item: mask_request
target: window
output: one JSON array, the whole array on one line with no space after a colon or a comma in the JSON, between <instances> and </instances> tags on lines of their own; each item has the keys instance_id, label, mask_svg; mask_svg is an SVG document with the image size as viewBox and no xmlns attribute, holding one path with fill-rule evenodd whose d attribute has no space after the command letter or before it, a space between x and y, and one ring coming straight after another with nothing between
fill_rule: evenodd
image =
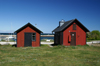
<instances>
[{"instance_id":1,"label":"window","mask_svg":"<svg viewBox=\"0 0 100 66\"><path fill-rule=\"evenodd\" d=\"M73 30L76 30L76 24L73 24Z\"/></svg>"},{"instance_id":2,"label":"window","mask_svg":"<svg viewBox=\"0 0 100 66\"><path fill-rule=\"evenodd\" d=\"M32 33L32 41L36 41L36 33Z\"/></svg>"}]
</instances>

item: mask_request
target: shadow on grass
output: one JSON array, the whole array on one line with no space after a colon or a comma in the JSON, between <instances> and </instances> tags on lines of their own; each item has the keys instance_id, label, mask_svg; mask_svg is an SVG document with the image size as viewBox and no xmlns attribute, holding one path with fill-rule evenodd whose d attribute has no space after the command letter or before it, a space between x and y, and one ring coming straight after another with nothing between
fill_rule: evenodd
<instances>
[{"instance_id":1,"label":"shadow on grass","mask_svg":"<svg viewBox=\"0 0 100 66\"><path fill-rule=\"evenodd\" d=\"M58 46L60 44L51 44L51 46Z\"/></svg>"},{"instance_id":2,"label":"shadow on grass","mask_svg":"<svg viewBox=\"0 0 100 66\"><path fill-rule=\"evenodd\" d=\"M13 44L12 47L17 47L17 44Z\"/></svg>"}]
</instances>

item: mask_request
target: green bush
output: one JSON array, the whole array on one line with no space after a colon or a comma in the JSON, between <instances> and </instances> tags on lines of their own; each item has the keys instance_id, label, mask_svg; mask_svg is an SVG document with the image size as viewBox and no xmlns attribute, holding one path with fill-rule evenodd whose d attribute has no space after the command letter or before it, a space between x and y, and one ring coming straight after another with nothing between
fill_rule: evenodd
<instances>
[{"instance_id":1,"label":"green bush","mask_svg":"<svg viewBox=\"0 0 100 66\"><path fill-rule=\"evenodd\" d=\"M90 46L87 44L85 45L83 46Z\"/></svg>"},{"instance_id":2,"label":"green bush","mask_svg":"<svg viewBox=\"0 0 100 66\"><path fill-rule=\"evenodd\" d=\"M3 39L1 39L1 41L6 41Z\"/></svg>"},{"instance_id":3,"label":"green bush","mask_svg":"<svg viewBox=\"0 0 100 66\"><path fill-rule=\"evenodd\" d=\"M72 49L76 49L76 46L71 46Z\"/></svg>"},{"instance_id":4,"label":"green bush","mask_svg":"<svg viewBox=\"0 0 100 66\"><path fill-rule=\"evenodd\" d=\"M50 40L50 42L54 42L54 40Z\"/></svg>"},{"instance_id":5,"label":"green bush","mask_svg":"<svg viewBox=\"0 0 100 66\"><path fill-rule=\"evenodd\" d=\"M86 33L86 36L87 40L100 40L100 32L98 30L94 30L89 33Z\"/></svg>"},{"instance_id":6,"label":"green bush","mask_svg":"<svg viewBox=\"0 0 100 66\"><path fill-rule=\"evenodd\" d=\"M1 47L1 43L0 45Z\"/></svg>"}]
</instances>

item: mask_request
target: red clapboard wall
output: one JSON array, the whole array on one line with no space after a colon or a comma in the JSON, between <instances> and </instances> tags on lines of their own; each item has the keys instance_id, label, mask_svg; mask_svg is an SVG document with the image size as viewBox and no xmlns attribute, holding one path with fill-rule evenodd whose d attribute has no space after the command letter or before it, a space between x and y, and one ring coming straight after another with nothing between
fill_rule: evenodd
<instances>
[{"instance_id":1,"label":"red clapboard wall","mask_svg":"<svg viewBox=\"0 0 100 66\"><path fill-rule=\"evenodd\" d=\"M86 32L89 32L89 30L82 24L76 19L71 19L73 20L65 21L63 20L59 22L59 26L51 32L55 32L54 37L54 44L58 44L66 46L68 46L73 45L71 46L80 45L85 45L86 43Z\"/></svg>"},{"instance_id":2,"label":"red clapboard wall","mask_svg":"<svg viewBox=\"0 0 100 66\"><path fill-rule=\"evenodd\" d=\"M25 45L25 43L26 42L30 41L30 40L26 40L25 42L25 34L25 33L29 33L30 34L35 33L35 37L36 35L35 40L36 41L33 41L31 40L31 44L30 46L35 47L39 47L40 45L40 33L43 31L41 31L29 23L25 25L21 28L14 32L18 33L17 34L17 47L24 47ZM30 37L29 35L28 38L32 39L30 38L32 38L32 36ZM26 44L26 46L28 46L27 43ZM27 36L26 38L27 39Z\"/></svg>"},{"instance_id":3,"label":"red clapboard wall","mask_svg":"<svg viewBox=\"0 0 100 66\"><path fill-rule=\"evenodd\" d=\"M63 45L68 46L70 45L70 42L71 42L71 34L70 34L71 32L75 32L76 33L76 45L85 45L86 44L86 32L80 27L76 23L71 24L68 28L64 30L64 32L63 32ZM73 30L73 24L76 24L76 30ZM68 39L70 39L68 40ZM69 40L70 40L70 41Z\"/></svg>"}]
</instances>

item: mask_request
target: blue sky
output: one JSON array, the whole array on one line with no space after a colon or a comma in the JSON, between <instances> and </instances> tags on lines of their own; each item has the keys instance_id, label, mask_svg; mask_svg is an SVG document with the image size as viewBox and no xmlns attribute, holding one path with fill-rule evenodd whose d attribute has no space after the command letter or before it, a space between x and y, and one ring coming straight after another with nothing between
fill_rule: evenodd
<instances>
[{"instance_id":1,"label":"blue sky","mask_svg":"<svg viewBox=\"0 0 100 66\"><path fill-rule=\"evenodd\" d=\"M91 31L94 30L99 30L100 32L100 0L0 0L0 32L6 33L9 32L13 32L20 28L21 27L29 22L33 25L37 24L36 27L45 33L51 33L53 29L54 29L59 25L59 21L63 19L66 21L77 18L81 23Z\"/></svg>"}]
</instances>

